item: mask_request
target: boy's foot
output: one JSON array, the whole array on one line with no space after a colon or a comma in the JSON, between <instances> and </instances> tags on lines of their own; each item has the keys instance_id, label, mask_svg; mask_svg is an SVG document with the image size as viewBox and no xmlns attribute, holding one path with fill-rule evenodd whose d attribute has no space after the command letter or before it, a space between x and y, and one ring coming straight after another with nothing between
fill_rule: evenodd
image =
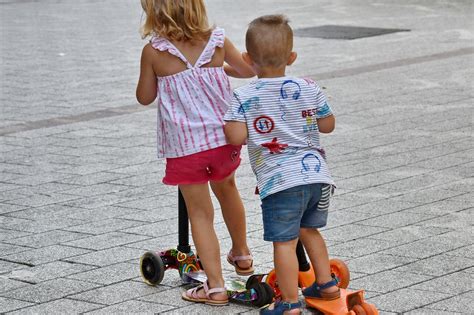
<instances>
[{"instance_id":1,"label":"boy's foot","mask_svg":"<svg viewBox=\"0 0 474 315\"><path fill-rule=\"evenodd\" d=\"M326 283L320 285L315 281L311 286L306 288L302 290L303 295L307 298L311 298L325 300L332 300L340 298L340 290L337 286L337 281L334 279Z\"/></svg>"},{"instance_id":2,"label":"boy's foot","mask_svg":"<svg viewBox=\"0 0 474 315\"><path fill-rule=\"evenodd\" d=\"M182 293L182 298L185 300L198 303L204 303L210 305L228 305L228 299L227 290L224 288L214 288L210 289L207 281L200 285L190 289Z\"/></svg>"},{"instance_id":3,"label":"boy's foot","mask_svg":"<svg viewBox=\"0 0 474 315\"><path fill-rule=\"evenodd\" d=\"M246 276L251 275L254 273L253 261L253 258L251 254L240 256L234 256L232 250L230 250L227 256L227 260L230 264L234 266L237 274L242 276Z\"/></svg>"},{"instance_id":4,"label":"boy's foot","mask_svg":"<svg viewBox=\"0 0 474 315\"><path fill-rule=\"evenodd\" d=\"M277 301L260 310L260 314L267 315L272 315L291 314L295 315L297 314L301 314L301 310L302 304L301 302L292 303L280 301Z\"/></svg>"}]
</instances>

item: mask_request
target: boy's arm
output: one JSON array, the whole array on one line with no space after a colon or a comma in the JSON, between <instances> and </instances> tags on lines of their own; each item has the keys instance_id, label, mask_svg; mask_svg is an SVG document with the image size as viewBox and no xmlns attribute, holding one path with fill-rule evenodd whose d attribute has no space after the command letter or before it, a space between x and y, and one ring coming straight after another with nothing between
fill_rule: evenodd
<instances>
[{"instance_id":1,"label":"boy's arm","mask_svg":"<svg viewBox=\"0 0 474 315\"><path fill-rule=\"evenodd\" d=\"M224 69L227 75L238 78L250 78L255 76L253 69L243 60L241 52L237 49L229 39L225 38L224 48L225 52L225 59L226 65L224 65Z\"/></svg>"},{"instance_id":2,"label":"boy's arm","mask_svg":"<svg viewBox=\"0 0 474 315\"><path fill-rule=\"evenodd\" d=\"M317 118L317 122L318 128L321 133L331 133L335 128L335 117L332 113L330 116L327 116L323 118Z\"/></svg>"},{"instance_id":3,"label":"boy's arm","mask_svg":"<svg viewBox=\"0 0 474 315\"><path fill-rule=\"evenodd\" d=\"M247 126L246 123L242 122L234 121L227 121L225 124L224 128L224 132L226 137L227 143L234 145L241 145L245 144L248 136Z\"/></svg>"},{"instance_id":4,"label":"boy's arm","mask_svg":"<svg viewBox=\"0 0 474 315\"><path fill-rule=\"evenodd\" d=\"M154 49L151 44L147 44L143 49L141 58L140 71L140 75L136 90L136 97L138 102L143 105L148 105L152 103L157 97L157 79L153 69L153 65L152 61L155 53Z\"/></svg>"}]
</instances>

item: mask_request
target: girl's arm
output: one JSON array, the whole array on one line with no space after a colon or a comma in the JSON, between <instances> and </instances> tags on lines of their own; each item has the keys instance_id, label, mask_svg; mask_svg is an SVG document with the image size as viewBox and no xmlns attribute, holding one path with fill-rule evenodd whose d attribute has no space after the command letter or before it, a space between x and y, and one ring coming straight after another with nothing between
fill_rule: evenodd
<instances>
[{"instance_id":1,"label":"girl's arm","mask_svg":"<svg viewBox=\"0 0 474 315\"><path fill-rule=\"evenodd\" d=\"M256 75L253 69L243 60L241 52L238 50L228 38L225 38L224 48L225 54L225 62L227 63L224 67L225 72L230 76L238 78L250 78Z\"/></svg>"},{"instance_id":2,"label":"girl's arm","mask_svg":"<svg viewBox=\"0 0 474 315\"><path fill-rule=\"evenodd\" d=\"M153 69L153 65L152 61L156 53L150 43L143 48L141 59L140 71L140 75L136 90L136 97L138 102L143 105L149 105L156 99L157 95L157 79L155 73Z\"/></svg>"},{"instance_id":3,"label":"girl's arm","mask_svg":"<svg viewBox=\"0 0 474 315\"><path fill-rule=\"evenodd\" d=\"M242 122L233 121L230 121L226 122L224 127L224 131L226 138L227 143L234 145L240 145L245 144L248 136L247 126L246 123Z\"/></svg>"}]
</instances>

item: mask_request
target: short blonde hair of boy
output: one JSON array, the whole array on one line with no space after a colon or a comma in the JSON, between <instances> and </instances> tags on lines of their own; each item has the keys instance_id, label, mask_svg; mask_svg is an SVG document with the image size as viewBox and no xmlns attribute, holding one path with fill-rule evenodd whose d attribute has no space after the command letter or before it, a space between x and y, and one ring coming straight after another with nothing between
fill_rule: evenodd
<instances>
[{"instance_id":1,"label":"short blonde hair of boy","mask_svg":"<svg viewBox=\"0 0 474 315\"><path fill-rule=\"evenodd\" d=\"M280 67L286 65L287 63L293 48L293 32L289 24L289 19L284 15L266 15L253 20L249 25L246 35L246 49L252 60L256 64L261 67Z\"/></svg>"},{"instance_id":2,"label":"short blonde hair of boy","mask_svg":"<svg viewBox=\"0 0 474 315\"><path fill-rule=\"evenodd\" d=\"M146 19L141 29L141 33L143 38L150 36L157 35L174 41L189 40L207 40L213 30L209 26L205 5L203 0L141 0L142 7L146 15Z\"/></svg>"}]
</instances>

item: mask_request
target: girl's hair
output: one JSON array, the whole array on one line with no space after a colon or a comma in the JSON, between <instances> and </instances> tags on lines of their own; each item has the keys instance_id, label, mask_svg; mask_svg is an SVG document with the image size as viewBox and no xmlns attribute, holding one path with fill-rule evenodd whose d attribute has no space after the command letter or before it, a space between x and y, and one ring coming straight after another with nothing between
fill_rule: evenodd
<instances>
[{"instance_id":1,"label":"girl's hair","mask_svg":"<svg viewBox=\"0 0 474 315\"><path fill-rule=\"evenodd\" d=\"M151 35L157 35L175 41L199 39L197 40L208 40L213 28L209 27L204 0L141 0L142 7L146 15L146 19L141 29L142 38L145 38Z\"/></svg>"}]
</instances>

